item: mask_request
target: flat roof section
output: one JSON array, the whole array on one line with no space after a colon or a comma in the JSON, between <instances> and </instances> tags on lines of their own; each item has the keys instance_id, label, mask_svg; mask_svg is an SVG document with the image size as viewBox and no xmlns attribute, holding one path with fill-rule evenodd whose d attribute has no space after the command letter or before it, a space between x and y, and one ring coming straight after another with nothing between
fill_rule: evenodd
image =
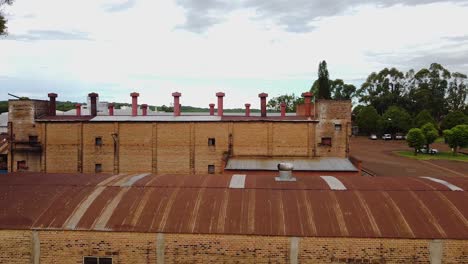
<instances>
[{"instance_id":1,"label":"flat roof section","mask_svg":"<svg viewBox=\"0 0 468 264\"><path fill-rule=\"evenodd\" d=\"M233 157L228 160L225 169L228 170L253 170L276 171L278 170L277 164L285 162L288 163L292 163L294 168L293 171L350 171L355 172L359 170L346 158L335 158L331 157L315 158L293 158L289 157L279 158L257 157L258 158L250 157Z\"/></svg>"}]
</instances>

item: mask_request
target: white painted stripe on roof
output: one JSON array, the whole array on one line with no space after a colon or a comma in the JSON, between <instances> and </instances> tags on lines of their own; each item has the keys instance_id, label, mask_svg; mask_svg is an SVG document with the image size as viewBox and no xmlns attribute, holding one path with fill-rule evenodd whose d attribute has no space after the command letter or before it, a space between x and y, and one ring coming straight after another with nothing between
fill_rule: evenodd
<instances>
[{"instance_id":1,"label":"white painted stripe on roof","mask_svg":"<svg viewBox=\"0 0 468 264\"><path fill-rule=\"evenodd\" d=\"M440 179L429 177L422 177L420 178L424 178L443 185L449 188L450 190L455 191L464 191L463 189L446 181Z\"/></svg>"},{"instance_id":2,"label":"white painted stripe on roof","mask_svg":"<svg viewBox=\"0 0 468 264\"><path fill-rule=\"evenodd\" d=\"M80 220L87 210L98 196L103 192L106 187L102 186L99 186L87 197L80 203L78 207L67 220L63 226L67 229L75 229Z\"/></svg>"},{"instance_id":3,"label":"white painted stripe on roof","mask_svg":"<svg viewBox=\"0 0 468 264\"><path fill-rule=\"evenodd\" d=\"M151 174L149 173L143 173L145 174L141 174L134 176L126 181L125 183L121 184L121 187L129 187L133 185L134 183L143 178Z\"/></svg>"},{"instance_id":4,"label":"white painted stripe on roof","mask_svg":"<svg viewBox=\"0 0 468 264\"><path fill-rule=\"evenodd\" d=\"M330 189L335 190L347 190L343 183L336 178L332 176L319 176L329 185Z\"/></svg>"},{"instance_id":5,"label":"white painted stripe on roof","mask_svg":"<svg viewBox=\"0 0 468 264\"><path fill-rule=\"evenodd\" d=\"M246 175L240 174L233 174L230 183L229 188L245 188L245 181Z\"/></svg>"}]
</instances>

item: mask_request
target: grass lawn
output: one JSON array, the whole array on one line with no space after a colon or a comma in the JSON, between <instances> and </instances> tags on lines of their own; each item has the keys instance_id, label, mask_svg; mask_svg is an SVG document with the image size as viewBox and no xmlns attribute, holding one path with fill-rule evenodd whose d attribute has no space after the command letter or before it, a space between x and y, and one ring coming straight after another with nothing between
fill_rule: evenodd
<instances>
[{"instance_id":1,"label":"grass lawn","mask_svg":"<svg viewBox=\"0 0 468 264\"><path fill-rule=\"evenodd\" d=\"M446 143L444 141L444 137L439 137L433 142L436 143Z\"/></svg>"},{"instance_id":2,"label":"grass lawn","mask_svg":"<svg viewBox=\"0 0 468 264\"><path fill-rule=\"evenodd\" d=\"M454 156L451 152L438 152L440 153L434 155L418 153L418 155L414 156L414 152L410 151L396 151L395 153L399 155L400 156L421 160L429 160L433 159L446 160L452 160L459 161L468 162L468 155L458 153L458 154Z\"/></svg>"}]
</instances>

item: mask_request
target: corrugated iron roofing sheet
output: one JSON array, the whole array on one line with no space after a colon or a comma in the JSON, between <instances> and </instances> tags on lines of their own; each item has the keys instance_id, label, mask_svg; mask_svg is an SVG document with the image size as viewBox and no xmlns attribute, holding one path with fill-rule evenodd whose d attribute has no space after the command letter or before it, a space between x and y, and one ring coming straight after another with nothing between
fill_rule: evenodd
<instances>
[{"instance_id":1,"label":"corrugated iron roofing sheet","mask_svg":"<svg viewBox=\"0 0 468 264\"><path fill-rule=\"evenodd\" d=\"M445 185L425 179L404 177L395 178L385 177L372 178L335 176L347 189L335 192L321 177L296 176L297 182L276 182L272 176L246 175L244 188L230 188L232 175L152 175L132 174L110 175L24 174L0 175L0 229L38 229L124 231L182 233L274 235L283 236L421 238L437 238L468 239L468 195L466 191L453 191ZM457 185L468 184L467 179L441 178L441 180Z\"/></svg>"}]
</instances>

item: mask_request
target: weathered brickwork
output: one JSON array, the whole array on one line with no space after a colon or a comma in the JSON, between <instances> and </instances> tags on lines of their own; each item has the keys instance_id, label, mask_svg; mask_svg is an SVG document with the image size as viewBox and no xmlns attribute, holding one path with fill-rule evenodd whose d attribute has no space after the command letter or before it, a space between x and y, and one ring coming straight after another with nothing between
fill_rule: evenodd
<instances>
[{"instance_id":1,"label":"weathered brickwork","mask_svg":"<svg viewBox=\"0 0 468 264\"><path fill-rule=\"evenodd\" d=\"M166 234L117 232L61 231L0 230L0 263L35 263L34 259L40 260L40 263L81 264L84 256L112 256L114 264L131 263L139 264L148 263L153 264L158 263L431 263L431 261L442 260L442 263L468 263L468 240L389 239L377 238L297 238L295 245L292 238L287 237L235 235ZM432 243L441 243L441 256L437 255L431 247Z\"/></svg>"}]
</instances>

